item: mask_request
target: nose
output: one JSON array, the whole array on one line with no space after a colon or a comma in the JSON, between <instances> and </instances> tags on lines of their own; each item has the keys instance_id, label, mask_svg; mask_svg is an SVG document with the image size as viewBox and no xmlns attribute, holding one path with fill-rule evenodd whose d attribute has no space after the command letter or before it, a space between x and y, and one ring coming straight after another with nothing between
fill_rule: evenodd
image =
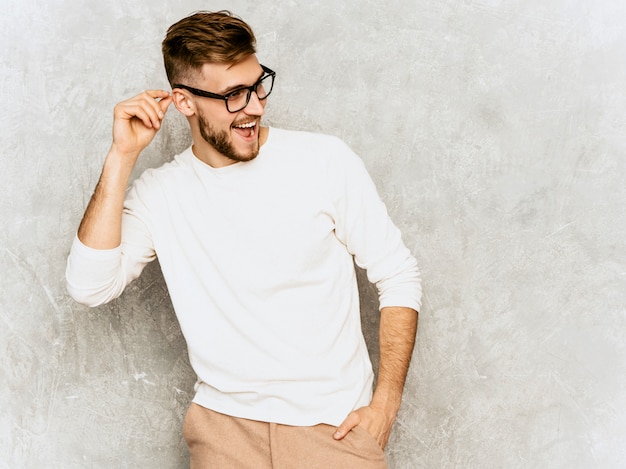
<instances>
[{"instance_id":1,"label":"nose","mask_svg":"<svg viewBox=\"0 0 626 469\"><path fill-rule=\"evenodd\" d=\"M244 109L244 112L249 115L262 116L264 112L265 103L260 100L257 95L256 91L252 91L248 103Z\"/></svg>"}]
</instances>

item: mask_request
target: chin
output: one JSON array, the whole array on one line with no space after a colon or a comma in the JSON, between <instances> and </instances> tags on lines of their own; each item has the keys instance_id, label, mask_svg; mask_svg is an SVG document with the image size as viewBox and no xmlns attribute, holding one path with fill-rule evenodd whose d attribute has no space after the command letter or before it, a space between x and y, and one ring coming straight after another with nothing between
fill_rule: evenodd
<instances>
[{"instance_id":1,"label":"chin","mask_svg":"<svg viewBox=\"0 0 626 469\"><path fill-rule=\"evenodd\" d=\"M238 149L232 147L227 151L223 151L222 154L228 158L234 161L243 162L251 161L257 157L259 153L259 149L257 148L251 150L245 151L238 151Z\"/></svg>"},{"instance_id":2,"label":"chin","mask_svg":"<svg viewBox=\"0 0 626 469\"><path fill-rule=\"evenodd\" d=\"M226 155L239 161L248 161L252 160L258 156L259 152L259 145L258 140L252 144L248 144L244 146L247 147L240 150L234 146L231 146L232 151L231 155Z\"/></svg>"}]
</instances>

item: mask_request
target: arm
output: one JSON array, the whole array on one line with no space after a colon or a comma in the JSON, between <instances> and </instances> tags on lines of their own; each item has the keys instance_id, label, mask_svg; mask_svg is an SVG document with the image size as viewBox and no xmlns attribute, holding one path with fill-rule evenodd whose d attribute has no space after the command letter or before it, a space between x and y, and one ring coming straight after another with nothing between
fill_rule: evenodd
<instances>
[{"instance_id":1,"label":"arm","mask_svg":"<svg viewBox=\"0 0 626 469\"><path fill-rule=\"evenodd\" d=\"M101 176L78 229L78 237L83 244L94 249L112 249L120 245L123 203L129 179L138 157L141 152L152 140L160 128L166 111L172 99L168 92L155 90L142 93L117 105L114 111L113 140L111 148L105 160Z\"/></svg>"},{"instance_id":2,"label":"arm","mask_svg":"<svg viewBox=\"0 0 626 469\"><path fill-rule=\"evenodd\" d=\"M385 307L381 309L380 332L380 359L377 385L370 405L351 412L334 434L335 439L342 439L353 428L359 425L363 426L378 442L383 450L386 445L390 435L391 429L400 407L405 380L414 346L418 320L418 314L414 309L403 307Z\"/></svg>"},{"instance_id":3,"label":"arm","mask_svg":"<svg viewBox=\"0 0 626 469\"><path fill-rule=\"evenodd\" d=\"M89 203L68 257L66 272L66 283L68 292L76 301L91 306L97 306L118 297L129 282L139 274L147 262L153 259L153 252L149 249L142 249L131 257L125 255L121 247L123 206L130 175L141 151L149 144L160 127L171 98L166 91L147 91L117 105L114 112L113 142L106 158L100 179ZM129 232L136 234L135 244L142 237L141 223L135 223L136 230L128 228L135 220L127 217L125 223Z\"/></svg>"},{"instance_id":4,"label":"arm","mask_svg":"<svg viewBox=\"0 0 626 469\"><path fill-rule=\"evenodd\" d=\"M350 413L338 428L334 438L341 439L355 426L362 425L378 442L382 449L386 445L401 402L404 385L414 345L419 310L421 305L421 280L416 260L402 241L400 231L392 222L371 178L367 172L362 161L348 149L342 153L346 158L337 157L332 161L344 163L331 173L336 177L329 192L336 188L335 208L336 234L346 245L349 252L353 254L357 265L366 269L368 280L377 286L381 313L380 328L380 359L377 385L370 404Z\"/></svg>"}]
</instances>

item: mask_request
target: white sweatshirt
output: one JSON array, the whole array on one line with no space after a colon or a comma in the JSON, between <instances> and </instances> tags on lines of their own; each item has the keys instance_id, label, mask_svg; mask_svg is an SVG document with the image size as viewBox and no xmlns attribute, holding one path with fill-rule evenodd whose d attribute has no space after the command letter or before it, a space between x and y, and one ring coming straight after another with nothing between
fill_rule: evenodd
<instances>
[{"instance_id":1,"label":"white sweatshirt","mask_svg":"<svg viewBox=\"0 0 626 469\"><path fill-rule=\"evenodd\" d=\"M362 162L341 140L330 136L270 128L269 137L254 160L213 169L195 157L190 148L159 168L147 171L134 183L125 204L121 247L111 250L92 250L75 238L67 265L67 289L75 300L93 307L117 298L128 284L139 275L146 264L157 256L188 348L190 362L198 377L194 402L224 414L256 420L293 425L340 424L350 411L370 403L373 373L360 325L359 299L353 260L367 271L368 279L379 287L380 306L404 306L419 310L422 293L416 261L402 242L400 232L391 221Z\"/></svg>"}]
</instances>

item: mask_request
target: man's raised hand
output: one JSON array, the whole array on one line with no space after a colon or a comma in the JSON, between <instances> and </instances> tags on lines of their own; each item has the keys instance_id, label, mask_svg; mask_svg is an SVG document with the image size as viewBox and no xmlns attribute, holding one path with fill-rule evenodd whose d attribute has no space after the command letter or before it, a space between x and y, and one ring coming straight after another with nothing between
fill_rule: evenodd
<instances>
[{"instance_id":1,"label":"man's raised hand","mask_svg":"<svg viewBox=\"0 0 626 469\"><path fill-rule=\"evenodd\" d=\"M163 90L149 90L117 104L114 110L113 141L112 148L121 154L136 156L150 143L160 128L168 108L172 101L171 94Z\"/></svg>"}]
</instances>

